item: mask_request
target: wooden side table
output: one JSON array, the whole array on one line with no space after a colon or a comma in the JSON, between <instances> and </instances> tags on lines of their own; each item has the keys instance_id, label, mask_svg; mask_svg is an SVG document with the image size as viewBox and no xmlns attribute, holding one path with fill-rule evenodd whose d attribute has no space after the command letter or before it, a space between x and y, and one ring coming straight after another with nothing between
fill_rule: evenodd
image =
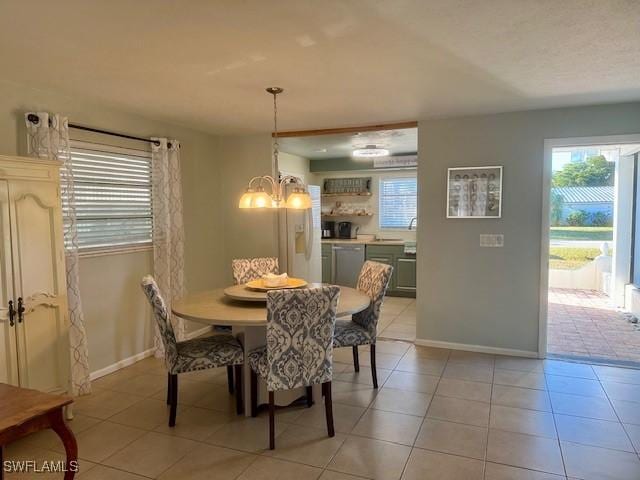
<instances>
[{"instance_id":1,"label":"wooden side table","mask_svg":"<svg viewBox=\"0 0 640 480\"><path fill-rule=\"evenodd\" d=\"M74 401L71 397L64 395L54 395L0 383L0 480L4 477L4 464L2 450L4 446L22 437L34 432L48 428L52 428L62 440L67 456L64 480L73 480L77 469L77 443L75 437L64 421L63 408Z\"/></svg>"}]
</instances>

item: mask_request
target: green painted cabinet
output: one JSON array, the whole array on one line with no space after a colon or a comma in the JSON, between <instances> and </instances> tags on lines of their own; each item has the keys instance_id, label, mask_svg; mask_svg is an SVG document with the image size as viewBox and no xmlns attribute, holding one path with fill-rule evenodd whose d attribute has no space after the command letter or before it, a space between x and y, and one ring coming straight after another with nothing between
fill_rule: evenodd
<instances>
[{"instance_id":1,"label":"green painted cabinet","mask_svg":"<svg viewBox=\"0 0 640 480\"><path fill-rule=\"evenodd\" d=\"M405 255L403 245L367 245L366 250L366 259L392 265L394 268L388 289L387 294L391 296L398 296L415 297L416 287L416 259L415 255Z\"/></svg>"},{"instance_id":2,"label":"green painted cabinet","mask_svg":"<svg viewBox=\"0 0 640 480\"><path fill-rule=\"evenodd\" d=\"M332 283L332 278L333 258L332 245L330 244L322 244L321 253L322 279L322 283Z\"/></svg>"},{"instance_id":3,"label":"green painted cabinet","mask_svg":"<svg viewBox=\"0 0 640 480\"><path fill-rule=\"evenodd\" d=\"M369 260L394 266L394 270L391 277L388 289L389 292L395 290L395 283L396 275L394 263L394 253L388 249L388 246L373 246L367 245L366 250L366 260Z\"/></svg>"},{"instance_id":4,"label":"green painted cabinet","mask_svg":"<svg viewBox=\"0 0 640 480\"><path fill-rule=\"evenodd\" d=\"M390 265L394 268L387 293L390 296L394 296L415 297L416 291L416 255L405 255L403 245L374 245L366 244L365 259ZM332 244L323 242L321 252L322 278L323 283L333 283L333 255Z\"/></svg>"},{"instance_id":5,"label":"green painted cabinet","mask_svg":"<svg viewBox=\"0 0 640 480\"><path fill-rule=\"evenodd\" d=\"M415 293L416 289L416 258L414 257L403 256L396 258L395 267L395 290Z\"/></svg>"}]
</instances>

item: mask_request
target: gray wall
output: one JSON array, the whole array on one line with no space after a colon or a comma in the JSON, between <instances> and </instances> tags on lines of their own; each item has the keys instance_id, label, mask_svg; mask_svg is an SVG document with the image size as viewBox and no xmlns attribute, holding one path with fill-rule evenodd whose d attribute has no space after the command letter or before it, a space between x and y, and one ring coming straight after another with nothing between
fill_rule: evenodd
<instances>
[{"instance_id":1,"label":"gray wall","mask_svg":"<svg viewBox=\"0 0 640 480\"><path fill-rule=\"evenodd\" d=\"M640 103L615 105L535 111L424 121L419 121L419 186L417 332L417 339L537 352L538 348L538 326L540 282L541 207L544 139L640 133ZM500 220L446 219L446 167L504 165L503 216ZM505 233L505 248L479 248L480 233Z\"/></svg>"},{"instance_id":2,"label":"gray wall","mask_svg":"<svg viewBox=\"0 0 640 480\"><path fill-rule=\"evenodd\" d=\"M222 182L221 189L221 206L224 222L215 228L225 244L223 265L224 277L228 284L232 282L231 259L264 256L278 256L277 231L277 211L244 210L238 209L238 202L250 179L255 176L272 175L271 149L271 134L255 135L221 137L217 159L220 166ZM266 191L270 192L270 188L265 186Z\"/></svg>"},{"instance_id":3,"label":"gray wall","mask_svg":"<svg viewBox=\"0 0 640 480\"><path fill-rule=\"evenodd\" d=\"M418 338L441 341L533 351L537 350L543 146L544 138L640 133L640 103L619 105L540 111L419 122L420 159L418 173L420 191L418 277ZM128 114L97 103L0 81L0 154L24 154L23 111L40 109L67 114L75 122L144 136L157 135L181 139L186 243L186 269L188 288L193 291L224 285L230 282L230 260L240 256L277 255L276 216L271 212L238 211L237 202L250 176L271 173L271 139L269 134L218 138L208 134ZM150 314L138 289L138 279L152 267L150 252L81 259L81 288L87 319L91 367L95 371L151 347ZM503 218L499 220L445 220L445 182L447 166L504 164ZM505 233L504 249L479 249L479 233Z\"/></svg>"},{"instance_id":4,"label":"gray wall","mask_svg":"<svg viewBox=\"0 0 640 480\"><path fill-rule=\"evenodd\" d=\"M226 281L223 268L224 252L223 219L220 204L220 171L217 153L218 139L212 135L122 112L101 104L54 92L36 89L0 80L0 153L10 155L26 155L25 127L23 113L30 110L43 110L65 114L75 123L146 137L153 136L165 136L180 139L182 147L181 153L184 203L186 280L188 289L193 291L224 285ZM150 251L85 258L80 259L80 287L85 314L91 371L96 371L151 348L153 344L150 309L138 285L142 275L152 272L153 259ZM90 139L115 145L141 147L141 142L130 142L114 137L97 136ZM188 322L187 329L191 331L202 327ZM73 131L74 136L82 135L77 131Z\"/></svg>"}]
</instances>

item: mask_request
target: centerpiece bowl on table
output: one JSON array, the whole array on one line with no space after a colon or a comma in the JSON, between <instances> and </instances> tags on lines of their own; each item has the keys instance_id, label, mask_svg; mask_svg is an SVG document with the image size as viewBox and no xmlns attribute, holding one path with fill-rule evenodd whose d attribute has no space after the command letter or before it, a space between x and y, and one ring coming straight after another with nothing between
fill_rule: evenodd
<instances>
[{"instance_id":1,"label":"centerpiece bowl on table","mask_svg":"<svg viewBox=\"0 0 640 480\"><path fill-rule=\"evenodd\" d=\"M224 294L231 299L243 301L266 302L266 294L269 290L302 288L309 284L303 279L289 277L285 274L277 275L270 274L244 284L231 286L224 289Z\"/></svg>"}]
</instances>

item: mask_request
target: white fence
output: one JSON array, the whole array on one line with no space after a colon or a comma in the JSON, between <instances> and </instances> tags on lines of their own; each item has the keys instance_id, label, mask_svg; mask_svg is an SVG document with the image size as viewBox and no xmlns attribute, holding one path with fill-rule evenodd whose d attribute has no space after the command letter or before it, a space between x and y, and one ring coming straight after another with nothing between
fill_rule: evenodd
<instances>
[{"instance_id":1,"label":"white fence","mask_svg":"<svg viewBox=\"0 0 640 480\"><path fill-rule=\"evenodd\" d=\"M549 269L549 287L553 288L574 289L584 289L601 291L609 295L610 293L612 262L612 258L609 254L608 247L605 243L602 249L603 253L590 262L580 268L574 270L554 269Z\"/></svg>"}]
</instances>

